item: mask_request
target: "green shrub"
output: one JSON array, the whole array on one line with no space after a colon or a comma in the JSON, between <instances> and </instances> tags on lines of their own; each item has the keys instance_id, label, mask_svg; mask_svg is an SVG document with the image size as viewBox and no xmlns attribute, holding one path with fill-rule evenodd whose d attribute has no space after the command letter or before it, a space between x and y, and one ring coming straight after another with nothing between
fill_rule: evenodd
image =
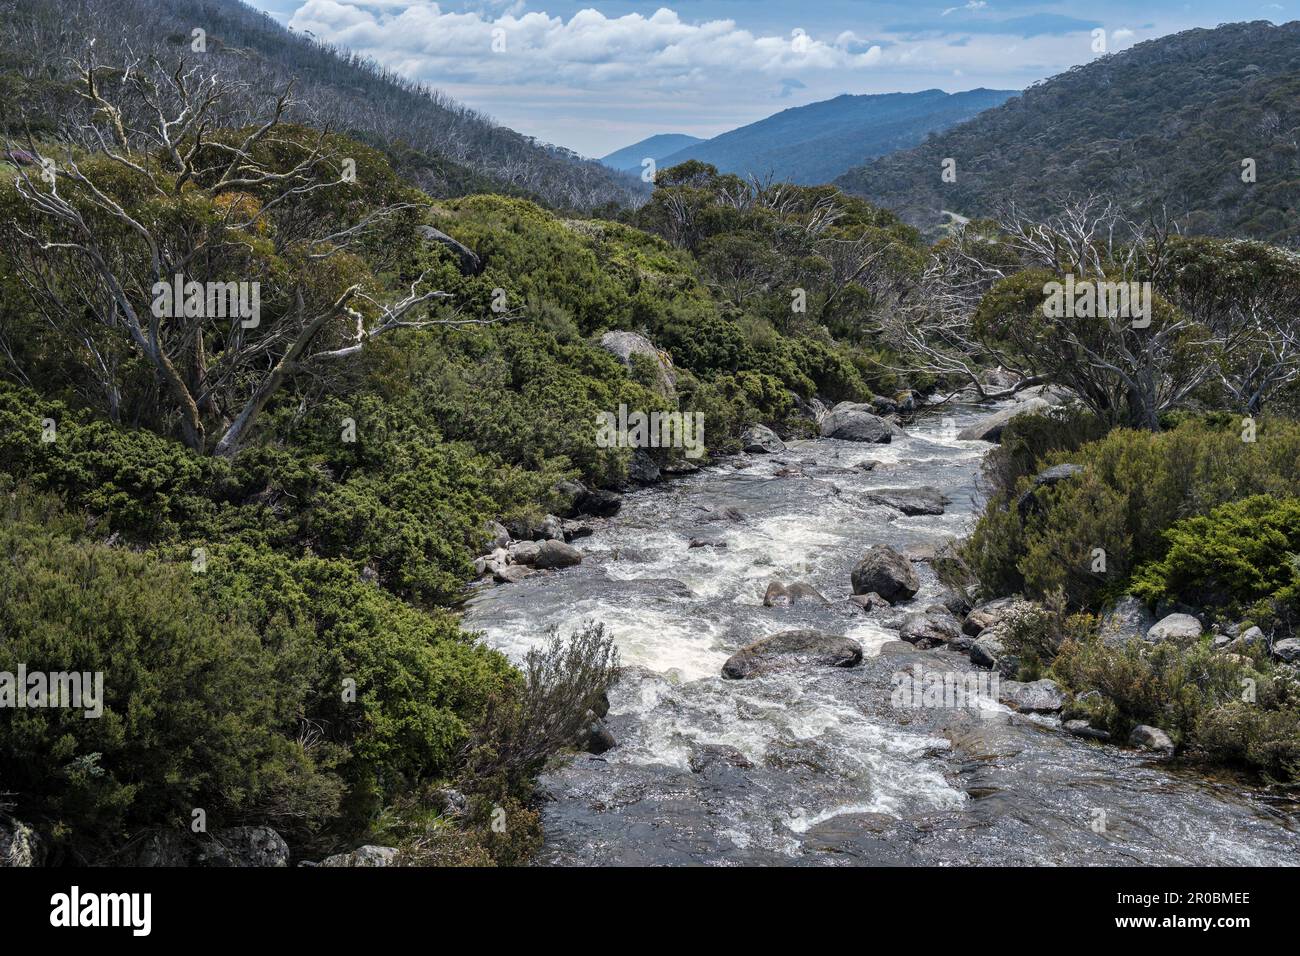
<instances>
[{"instance_id":1,"label":"green shrub","mask_svg":"<svg viewBox=\"0 0 1300 956\"><path fill-rule=\"evenodd\" d=\"M1146 564L1134 575L1131 590L1151 603L1161 600L1192 602L1201 607L1221 608L1234 615L1249 614L1258 624L1281 617L1293 621L1300 597L1300 498L1278 499L1268 495L1259 495L1218 506L1208 515L1182 519L1164 533L1168 548L1163 558Z\"/></svg>"}]
</instances>

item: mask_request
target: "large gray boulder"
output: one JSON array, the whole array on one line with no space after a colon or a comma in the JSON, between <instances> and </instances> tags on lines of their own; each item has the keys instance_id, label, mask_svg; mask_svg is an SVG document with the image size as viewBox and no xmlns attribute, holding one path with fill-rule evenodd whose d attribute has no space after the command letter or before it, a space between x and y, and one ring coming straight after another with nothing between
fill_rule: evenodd
<instances>
[{"instance_id":1,"label":"large gray boulder","mask_svg":"<svg viewBox=\"0 0 1300 956\"><path fill-rule=\"evenodd\" d=\"M915 488L896 488L876 489L867 493L865 497L868 502L891 507L909 516L943 514L946 506L951 500L937 489L929 486L920 486Z\"/></svg>"},{"instance_id":2,"label":"large gray boulder","mask_svg":"<svg viewBox=\"0 0 1300 956\"><path fill-rule=\"evenodd\" d=\"M966 615L962 628L965 633L972 637L977 637L1009 615L1021 600L1014 597L1002 597L981 604L973 609Z\"/></svg>"},{"instance_id":3,"label":"large gray boulder","mask_svg":"<svg viewBox=\"0 0 1300 956\"><path fill-rule=\"evenodd\" d=\"M393 865L398 854L397 848L372 845L366 845L346 853L338 854L325 858L319 865L325 867L387 867Z\"/></svg>"},{"instance_id":4,"label":"large gray boulder","mask_svg":"<svg viewBox=\"0 0 1300 956\"><path fill-rule=\"evenodd\" d=\"M845 637L807 629L799 629L781 632L750 644L731 656L723 665L722 676L729 679L745 679L781 667L812 665L840 667L852 667L861 663L863 651L858 643Z\"/></svg>"},{"instance_id":5,"label":"large gray boulder","mask_svg":"<svg viewBox=\"0 0 1300 956\"><path fill-rule=\"evenodd\" d=\"M912 612L905 617L899 631L900 639L923 648L931 648L944 644L950 644L960 648L968 648L972 640L961 632L961 622L944 607L935 605L922 612Z\"/></svg>"},{"instance_id":6,"label":"large gray boulder","mask_svg":"<svg viewBox=\"0 0 1300 956\"><path fill-rule=\"evenodd\" d=\"M1132 730L1129 740L1129 744L1140 749L1160 752L1166 754L1172 754L1175 749L1175 745L1167 733L1160 729L1149 725L1139 725Z\"/></svg>"},{"instance_id":7,"label":"large gray boulder","mask_svg":"<svg viewBox=\"0 0 1300 956\"><path fill-rule=\"evenodd\" d=\"M999 698L1000 702L1021 713L1053 713L1061 710L1065 702L1065 694L1056 683L1048 679L1041 679L1036 681L1025 683L1007 680L999 682Z\"/></svg>"},{"instance_id":8,"label":"large gray boulder","mask_svg":"<svg viewBox=\"0 0 1300 956\"><path fill-rule=\"evenodd\" d=\"M1132 595L1125 595L1103 614L1099 623L1098 633L1101 641L1108 647L1119 649L1137 640L1144 640L1156 620L1142 600Z\"/></svg>"},{"instance_id":9,"label":"large gray boulder","mask_svg":"<svg viewBox=\"0 0 1300 956\"><path fill-rule=\"evenodd\" d=\"M654 363L657 370L656 390L667 398L675 395L676 373L668 354L656 348L651 341L639 334L627 331L610 331L603 334L598 346L618 359L626 368L632 368L634 356L644 356Z\"/></svg>"},{"instance_id":10,"label":"large gray boulder","mask_svg":"<svg viewBox=\"0 0 1300 956\"><path fill-rule=\"evenodd\" d=\"M786 451L786 446L778 436L770 429L760 424L749 425L742 433L741 438L742 447L745 452L760 454L774 454Z\"/></svg>"},{"instance_id":11,"label":"large gray boulder","mask_svg":"<svg viewBox=\"0 0 1300 956\"><path fill-rule=\"evenodd\" d=\"M851 576L854 595L875 592L887 601L894 603L914 597L920 586L918 577L909 559L890 546L881 544L873 546L853 569Z\"/></svg>"},{"instance_id":12,"label":"large gray boulder","mask_svg":"<svg viewBox=\"0 0 1300 956\"><path fill-rule=\"evenodd\" d=\"M1300 638L1287 638L1275 642L1272 651L1274 658L1288 664L1300 663Z\"/></svg>"},{"instance_id":13,"label":"large gray boulder","mask_svg":"<svg viewBox=\"0 0 1300 956\"><path fill-rule=\"evenodd\" d=\"M829 603L824 596L812 586L803 582L795 582L788 585L779 581L772 581L766 589L763 601L765 607L779 607L803 604L814 604L825 605Z\"/></svg>"},{"instance_id":14,"label":"large gray boulder","mask_svg":"<svg viewBox=\"0 0 1300 956\"><path fill-rule=\"evenodd\" d=\"M278 832L266 826L247 826L221 829L213 832L211 843L201 843L195 862L198 866L227 867L248 867L279 868L288 866L290 853L287 843Z\"/></svg>"},{"instance_id":15,"label":"large gray boulder","mask_svg":"<svg viewBox=\"0 0 1300 956\"><path fill-rule=\"evenodd\" d=\"M1150 627L1146 636L1149 642L1171 641L1181 646L1189 646L1197 641L1204 630L1200 621L1192 615L1183 613L1174 613L1166 616Z\"/></svg>"},{"instance_id":16,"label":"large gray boulder","mask_svg":"<svg viewBox=\"0 0 1300 956\"><path fill-rule=\"evenodd\" d=\"M846 407L838 406L823 418L820 424L820 434L824 437L857 442L880 443L890 443L896 429L890 422L872 412L856 406Z\"/></svg>"},{"instance_id":17,"label":"large gray boulder","mask_svg":"<svg viewBox=\"0 0 1300 956\"><path fill-rule=\"evenodd\" d=\"M1002 431L1011 420L1022 415L1038 413L1051 407L1050 403L1040 397L1034 397L999 410L979 420L961 431L957 437L962 440L981 440L995 443L1000 441Z\"/></svg>"},{"instance_id":18,"label":"large gray boulder","mask_svg":"<svg viewBox=\"0 0 1300 956\"><path fill-rule=\"evenodd\" d=\"M582 553L577 549L561 541L546 541L540 547L533 561L533 566L539 570L560 568L573 566L582 563Z\"/></svg>"}]
</instances>

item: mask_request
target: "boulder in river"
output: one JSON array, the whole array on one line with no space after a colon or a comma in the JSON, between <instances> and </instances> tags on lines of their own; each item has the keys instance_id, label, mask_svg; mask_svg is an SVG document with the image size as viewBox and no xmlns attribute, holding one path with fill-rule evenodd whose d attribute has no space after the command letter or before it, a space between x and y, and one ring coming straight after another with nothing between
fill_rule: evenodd
<instances>
[{"instance_id":1,"label":"boulder in river","mask_svg":"<svg viewBox=\"0 0 1300 956\"><path fill-rule=\"evenodd\" d=\"M662 472L658 464L644 449L639 448L634 450L629 460L627 468L627 479L634 484L653 484L659 482L662 478Z\"/></svg>"},{"instance_id":2,"label":"boulder in river","mask_svg":"<svg viewBox=\"0 0 1300 956\"><path fill-rule=\"evenodd\" d=\"M522 565L533 565L541 548L541 543L534 541L519 541L511 545L507 550L508 559L511 564Z\"/></svg>"},{"instance_id":3,"label":"boulder in river","mask_svg":"<svg viewBox=\"0 0 1300 956\"><path fill-rule=\"evenodd\" d=\"M865 494L865 498L869 503L884 505L900 511L906 516L929 515L940 515L944 513L945 507L951 500L937 489L929 486L921 486L914 488L895 488L875 489Z\"/></svg>"},{"instance_id":4,"label":"boulder in river","mask_svg":"<svg viewBox=\"0 0 1300 956\"><path fill-rule=\"evenodd\" d=\"M820 424L820 432L823 437L859 442L880 443L890 443L896 428L887 420L871 412L858 407L838 407L823 418Z\"/></svg>"},{"instance_id":5,"label":"boulder in river","mask_svg":"<svg viewBox=\"0 0 1300 956\"><path fill-rule=\"evenodd\" d=\"M829 603L823 595L810 585L803 582L797 582L787 585L779 581L774 581L767 587L763 601L764 606L769 607L789 606L808 603L825 605Z\"/></svg>"},{"instance_id":6,"label":"boulder in river","mask_svg":"<svg viewBox=\"0 0 1300 956\"><path fill-rule=\"evenodd\" d=\"M1009 680L1001 681L999 685L999 698L1000 702L1021 713L1053 713L1061 710L1065 702L1065 694L1057 684L1049 679L1042 679L1025 683Z\"/></svg>"},{"instance_id":7,"label":"boulder in river","mask_svg":"<svg viewBox=\"0 0 1300 956\"><path fill-rule=\"evenodd\" d=\"M1092 727L1088 721L1083 719L1065 720L1062 725L1064 730L1072 735L1105 742L1110 740L1111 736L1107 731Z\"/></svg>"},{"instance_id":8,"label":"boulder in river","mask_svg":"<svg viewBox=\"0 0 1300 956\"><path fill-rule=\"evenodd\" d=\"M541 545L533 562L533 566L538 569L553 569L573 566L582 562L582 553L577 549L561 541L546 541Z\"/></svg>"},{"instance_id":9,"label":"boulder in river","mask_svg":"<svg viewBox=\"0 0 1300 956\"><path fill-rule=\"evenodd\" d=\"M971 639L962 634L960 622L944 607L937 605L929 608L922 612L914 612L907 615L900 628L899 635L902 640L922 648L931 648L946 644L969 646Z\"/></svg>"},{"instance_id":10,"label":"boulder in river","mask_svg":"<svg viewBox=\"0 0 1300 956\"><path fill-rule=\"evenodd\" d=\"M869 592L865 594L854 594L847 599L865 612L868 612L876 608L886 608L891 607L891 603L883 598L877 592Z\"/></svg>"},{"instance_id":11,"label":"boulder in river","mask_svg":"<svg viewBox=\"0 0 1300 956\"><path fill-rule=\"evenodd\" d=\"M853 569L851 577L854 594L863 594L874 592L892 603L912 598L920 588L919 580L910 560L889 545L879 544L872 547Z\"/></svg>"},{"instance_id":12,"label":"boulder in river","mask_svg":"<svg viewBox=\"0 0 1300 956\"><path fill-rule=\"evenodd\" d=\"M981 440L995 443L1000 441L1003 430L1012 419L1023 415L1041 412L1052 406L1042 398L1032 398L1022 402L1016 403L984 417L961 431L958 435L959 440Z\"/></svg>"},{"instance_id":13,"label":"boulder in river","mask_svg":"<svg viewBox=\"0 0 1300 956\"><path fill-rule=\"evenodd\" d=\"M772 454L784 452L787 448L780 438L769 428L760 424L749 425L742 433L741 442L743 450L750 453L763 454Z\"/></svg>"},{"instance_id":14,"label":"boulder in river","mask_svg":"<svg viewBox=\"0 0 1300 956\"><path fill-rule=\"evenodd\" d=\"M863 652L858 643L845 637L808 629L796 629L775 634L748 645L730 657L723 665L722 676L729 679L749 678L779 667L813 664L822 666L853 667L861 663Z\"/></svg>"}]
</instances>

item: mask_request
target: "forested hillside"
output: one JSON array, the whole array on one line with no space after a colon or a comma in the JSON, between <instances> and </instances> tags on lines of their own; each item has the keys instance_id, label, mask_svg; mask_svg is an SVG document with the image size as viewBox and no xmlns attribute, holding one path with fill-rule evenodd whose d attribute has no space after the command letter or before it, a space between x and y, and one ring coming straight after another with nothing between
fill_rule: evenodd
<instances>
[{"instance_id":1,"label":"forested hillside","mask_svg":"<svg viewBox=\"0 0 1300 956\"><path fill-rule=\"evenodd\" d=\"M1099 194L1123 203L1135 220L1166 216L1182 221L1191 232L1292 243L1300 236L1300 23L1277 26L1262 21L1189 31L1145 42L1043 81L1008 102L908 150L892 154L842 176L839 186L899 212L909 223L930 231L943 222L942 209L970 218L992 215L1012 203L1029 216L1045 216L1064 199ZM942 162L950 157L956 164L955 182L942 181ZM1242 181L1247 159L1253 161L1254 182Z\"/></svg>"},{"instance_id":2,"label":"forested hillside","mask_svg":"<svg viewBox=\"0 0 1300 956\"><path fill-rule=\"evenodd\" d=\"M0 0L0 95L11 134L25 122L37 131L50 131L79 117L83 103L69 69L89 48L99 66L120 71L154 58L174 64L180 56L243 87L250 100L293 84L294 101L285 118L325 126L382 150L400 173L433 195L445 196L484 191L530 196L559 207L581 209L633 201L645 191L641 183L562 148L543 144L497 124L440 93L357 56L292 32L238 0ZM233 98L223 105L232 121L249 112L250 101ZM195 29L205 30L205 53L191 50Z\"/></svg>"}]
</instances>

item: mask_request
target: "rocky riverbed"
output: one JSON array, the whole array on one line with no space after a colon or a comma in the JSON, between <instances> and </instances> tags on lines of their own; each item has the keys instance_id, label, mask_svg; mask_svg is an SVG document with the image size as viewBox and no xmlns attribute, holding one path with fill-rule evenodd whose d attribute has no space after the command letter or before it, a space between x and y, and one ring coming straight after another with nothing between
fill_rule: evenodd
<instances>
[{"instance_id":1,"label":"rocky riverbed","mask_svg":"<svg viewBox=\"0 0 1300 956\"><path fill-rule=\"evenodd\" d=\"M465 623L514 658L543 641L549 627L570 631L589 619L604 622L619 646L626 674L613 693L607 723L618 745L600 755L575 754L542 778L546 840L540 864L1289 864L1300 858L1300 833L1291 817L1236 784L1215 783L1144 753L1067 733L1052 713L1018 712L993 699L971 706L934 706L899 696L900 674L917 681L989 674L949 645L926 651L899 641L900 630L946 626L939 613L930 622L908 617L945 597L927 561L943 542L968 530L978 504L978 468L988 443L957 437L985 413L972 408L919 422L883 444L827 438L754 454L627 495L617 516L587 520L593 534L575 541L582 563L478 591L467 606ZM895 594L889 606L850 600L852 573L863 555L883 544L913 558L916 595ZM784 658L740 651L755 642L788 631L816 631L847 643L814 646L802 638L783 638ZM1035 710L1042 688L1016 689L1025 711ZM861 647L861 661L844 649Z\"/></svg>"}]
</instances>

